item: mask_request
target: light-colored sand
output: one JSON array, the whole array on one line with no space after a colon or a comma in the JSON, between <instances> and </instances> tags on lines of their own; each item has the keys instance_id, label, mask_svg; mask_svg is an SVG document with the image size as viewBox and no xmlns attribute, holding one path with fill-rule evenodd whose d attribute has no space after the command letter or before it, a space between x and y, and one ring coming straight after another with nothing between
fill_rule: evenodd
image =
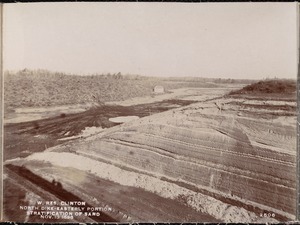
<instances>
[{"instance_id":1,"label":"light-colored sand","mask_svg":"<svg viewBox=\"0 0 300 225\"><path fill-rule=\"evenodd\" d=\"M59 152L50 152L59 147L57 146L42 153L36 153L26 158L27 161L36 160L50 163L54 166L71 167L84 171L88 173L90 172L102 178L116 182L126 186L138 187L166 198L175 199L183 197L187 200L188 205L199 211L209 214L225 222L242 222L246 223L251 222L276 222L276 220L269 218L259 218L258 215L248 211L243 208L230 205L208 196L195 192L172 183L160 180L161 174L153 174L150 170L147 176L145 173L132 172L125 169L121 169L117 162L116 165L100 162L93 158L86 155L76 155L71 153ZM163 125L173 126L174 130L179 127L186 127L202 133L209 133L216 132L212 128L228 121L232 121L234 127L236 118L240 120L246 119L255 122L259 121L263 124L273 123L285 125L289 123L295 127L296 121L296 117L280 117L274 120L265 119L258 117L253 117L249 118L242 115L236 115L239 111L239 107L235 105L226 108L226 104L236 99L222 99L215 101L198 103L135 120L123 124L106 130L105 132L97 131L93 127L86 136L84 131L81 135L67 138L72 139L80 137L89 137L84 141L89 141L99 139L104 136L109 136L109 134L133 127L152 124ZM290 143L289 150L281 150L286 147L279 145L275 147L269 146L257 142L263 134L268 136L268 132L262 133L261 129L248 128L244 125L243 129L249 129L249 141L255 147L266 147L270 150L278 152L282 152L294 155L296 152L289 152L294 150L294 143ZM180 99L192 97L201 98L200 90L185 89L177 92L177 97ZM150 97L146 100L141 98L133 100L129 100L126 104L134 104L145 103L145 101L157 101ZM237 100L246 104L253 104L264 105L263 101L250 100L246 102L243 100ZM236 199L242 202L265 209L268 208L244 199ZM205 89L203 93L204 98L209 97L209 90ZM211 91L215 96L223 92L219 90ZM278 139L282 136L276 136L273 142L279 143ZM275 101L266 104L284 104L283 103ZM224 110L218 109L218 104L221 104ZM199 128L195 127L196 123L193 121L197 121ZM284 213L288 218L293 216ZM209 119L215 115L215 120ZM160 94L157 98L164 98ZM75 154L82 154L78 150ZM282 140L294 140L292 138ZM279 214L283 214L278 210ZM194 93L194 96L189 94ZM210 122L208 127L207 122ZM287 103L292 105L293 103Z\"/></svg>"},{"instance_id":2,"label":"light-colored sand","mask_svg":"<svg viewBox=\"0 0 300 225\"><path fill-rule=\"evenodd\" d=\"M17 123L33 121L45 118L42 115L34 113L28 114L19 113L15 113L13 118L9 118L9 119L4 118L4 122L5 124L12 123Z\"/></svg>"},{"instance_id":3,"label":"light-colored sand","mask_svg":"<svg viewBox=\"0 0 300 225\"><path fill-rule=\"evenodd\" d=\"M167 93L159 95L148 96L142 97L138 97L130 99L123 101L108 102L107 104L115 104L125 106L130 106L140 104L147 104L155 102L157 102L169 99L195 100L205 100L210 99L215 97L219 97L230 91L234 89L235 88L226 88L222 87L220 88L187 88L173 89L169 91L172 93Z\"/></svg>"},{"instance_id":4,"label":"light-colored sand","mask_svg":"<svg viewBox=\"0 0 300 225\"><path fill-rule=\"evenodd\" d=\"M119 117L109 118L109 121L116 123L122 123L129 122L140 118L137 116L121 116Z\"/></svg>"},{"instance_id":5,"label":"light-colored sand","mask_svg":"<svg viewBox=\"0 0 300 225\"><path fill-rule=\"evenodd\" d=\"M32 121L47 118L58 116L62 114L62 113L67 114L77 113L86 111L88 108L92 106L92 104L78 104L74 105L59 106L47 107L34 107L16 108L14 111L16 112L6 113L4 116L4 122L5 124L10 123L16 123Z\"/></svg>"},{"instance_id":6,"label":"light-colored sand","mask_svg":"<svg viewBox=\"0 0 300 225\"><path fill-rule=\"evenodd\" d=\"M297 124L297 119L295 115L295 117L291 116L281 116L277 118L272 120L274 123L278 123L282 125L286 125L295 126L296 122Z\"/></svg>"},{"instance_id":7,"label":"light-colored sand","mask_svg":"<svg viewBox=\"0 0 300 225\"><path fill-rule=\"evenodd\" d=\"M257 222L261 219L257 215L242 208L226 204L216 199L190 190L179 186L175 184L160 180L160 179L146 175L124 170L112 165L104 163L84 157L70 153L45 152L43 153L36 153L26 158L26 160L36 160L50 163L54 166L69 167L79 169L83 171L90 172L104 179L116 182L122 185L141 188L166 198L175 199L182 197L186 198L188 205L201 212L210 214L216 218L221 219L225 222ZM277 220L270 219L269 223Z\"/></svg>"},{"instance_id":8,"label":"light-colored sand","mask_svg":"<svg viewBox=\"0 0 300 225\"><path fill-rule=\"evenodd\" d=\"M60 111L65 112L71 113L72 112L77 112L83 110L87 107L89 107L92 105L90 104L76 104L72 105L57 106L45 107L30 107L16 108L15 111L17 113L32 113L36 112L43 113Z\"/></svg>"},{"instance_id":9,"label":"light-colored sand","mask_svg":"<svg viewBox=\"0 0 300 225\"><path fill-rule=\"evenodd\" d=\"M94 135L103 131L104 129L100 127L96 127L95 126L91 127L85 127L84 131L83 129L82 131L79 135L68 137L59 139L57 139L62 141L65 140L73 140L73 139L89 137L89 136Z\"/></svg>"}]
</instances>

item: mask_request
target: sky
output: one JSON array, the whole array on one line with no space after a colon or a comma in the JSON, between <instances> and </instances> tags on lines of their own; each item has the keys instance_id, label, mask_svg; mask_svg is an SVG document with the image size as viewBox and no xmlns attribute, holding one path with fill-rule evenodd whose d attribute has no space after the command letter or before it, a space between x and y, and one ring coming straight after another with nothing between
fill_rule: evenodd
<instances>
[{"instance_id":1,"label":"sky","mask_svg":"<svg viewBox=\"0 0 300 225\"><path fill-rule=\"evenodd\" d=\"M136 74L148 76L185 76L252 79L257 79L269 77L288 78L296 78L297 74L298 48L298 30L297 3L142 3L102 3L24 3L4 4L4 24L3 41L4 51L3 56L4 70L41 69L79 74L108 73Z\"/></svg>"}]
</instances>

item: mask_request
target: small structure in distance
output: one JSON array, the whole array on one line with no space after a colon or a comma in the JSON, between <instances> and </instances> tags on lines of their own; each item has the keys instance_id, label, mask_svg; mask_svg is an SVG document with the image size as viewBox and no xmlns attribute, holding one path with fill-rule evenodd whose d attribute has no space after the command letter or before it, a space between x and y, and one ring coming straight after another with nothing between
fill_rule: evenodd
<instances>
[{"instance_id":1,"label":"small structure in distance","mask_svg":"<svg viewBox=\"0 0 300 225\"><path fill-rule=\"evenodd\" d=\"M164 93L165 91L163 86L158 85L154 87L153 90L154 93Z\"/></svg>"}]
</instances>

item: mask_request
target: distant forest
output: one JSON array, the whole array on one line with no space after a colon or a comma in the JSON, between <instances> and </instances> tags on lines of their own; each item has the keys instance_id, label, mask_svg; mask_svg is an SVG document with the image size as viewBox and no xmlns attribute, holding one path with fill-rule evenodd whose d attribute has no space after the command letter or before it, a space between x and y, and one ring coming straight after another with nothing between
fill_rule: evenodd
<instances>
[{"instance_id":1,"label":"distant forest","mask_svg":"<svg viewBox=\"0 0 300 225\"><path fill-rule=\"evenodd\" d=\"M148 96L153 95L153 89L156 85L160 85L164 87L166 92L172 89L187 87L192 87L211 88L230 83L237 83L250 84L256 80L249 80L219 79L196 77L149 77L137 75L124 75L120 73L110 74L96 74L84 76L73 74L68 74L60 72L53 72L46 70L33 70L25 69L17 72L6 71L4 74L4 97L5 107L20 107L43 106L51 106L73 104L95 102L120 101L135 97Z\"/></svg>"}]
</instances>

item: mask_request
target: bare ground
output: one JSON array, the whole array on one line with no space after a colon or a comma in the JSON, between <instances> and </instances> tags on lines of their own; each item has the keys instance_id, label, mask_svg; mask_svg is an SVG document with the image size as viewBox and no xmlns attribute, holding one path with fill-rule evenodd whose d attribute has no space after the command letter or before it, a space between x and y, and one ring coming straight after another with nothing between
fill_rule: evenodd
<instances>
[{"instance_id":1,"label":"bare ground","mask_svg":"<svg viewBox=\"0 0 300 225\"><path fill-rule=\"evenodd\" d=\"M130 106L108 106L102 110L95 108L86 112L37 121L37 124L30 122L6 125L5 148L8 170L10 165L24 166L44 179L57 178L69 192L89 202L92 196L99 201L110 205L123 216L119 221L190 221L257 222L267 220L258 216L263 212L275 213L275 218L267 218L268 222L292 220L294 216L296 135L295 128L296 116L295 103L281 99L277 102L257 98L255 104L247 102L245 96L221 98L218 94L211 100L204 97L202 102L196 103L191 101L200 98L189 93L174 100L168 100L158 103ZM53 145L59 144L59 138L80 134L84 127L99 126L109 128L96 134L57 146L46 150L45 153L35 154L23 159L15 159L19 157L25 157L35 152L44 151L44 144L52 138L57 141ZM109 121L112 116L136 115L144 118L117 126ZM71 160L73 156L83 162L88 159L90 163L83 163L72 161L68 164L67 158ZM61 162L55 156L63 156L66 152L70 155ZM12 184L12 179L6 178L6 189ZM27 145L27 154L20 150ZM34 140L31 144L35 148L30 149L30 138ZM156 187L150 180L157 182ZM181 100L188 97L189 101ZM96 167L90 167L94 162ZM23 179L18 178L18 184ZM117 173L121 176L114 177Z\"/></svg>"}]
</instances>

